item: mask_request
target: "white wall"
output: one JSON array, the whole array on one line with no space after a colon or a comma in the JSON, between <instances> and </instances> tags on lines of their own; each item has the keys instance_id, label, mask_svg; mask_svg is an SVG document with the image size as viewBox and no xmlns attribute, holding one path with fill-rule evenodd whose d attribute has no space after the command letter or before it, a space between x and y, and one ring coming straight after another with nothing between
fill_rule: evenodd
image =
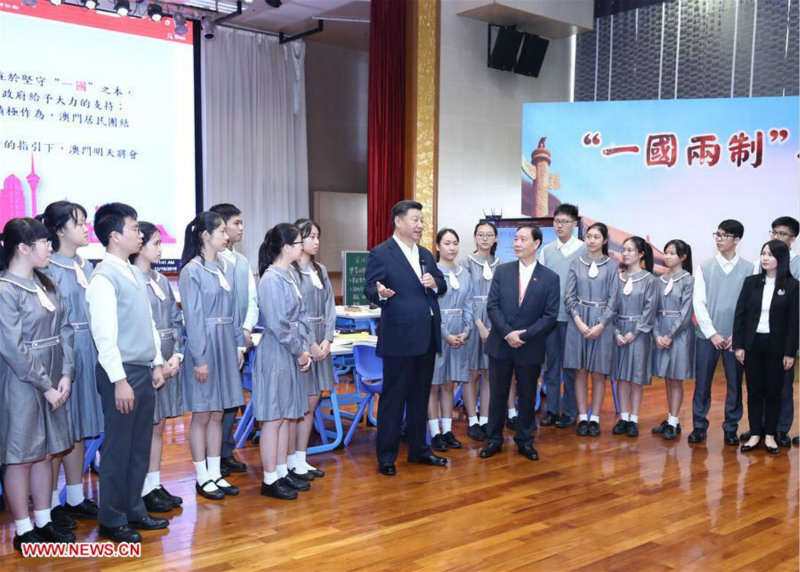
<instances>
[{"instance_id":1,"label":"white wall","mask_svg":"<svg viewBox=\"0 0 800 572\"><path fill-rule=\"evenodd\" d=\"M487 24L455 15L463 9L458 1L446 0L441 3L441 44L440 67L438 207L438 227L452 227L459 233L462 243L462 257L473 249L472 231L477 220L483 216L483 211L501 210L506 218L520 216L521 122L523 103L539 101L569 101L571 92L573 41L569 38L550 42L539 78L532 78L487 68Z\"/></svg>"}]
</instances>

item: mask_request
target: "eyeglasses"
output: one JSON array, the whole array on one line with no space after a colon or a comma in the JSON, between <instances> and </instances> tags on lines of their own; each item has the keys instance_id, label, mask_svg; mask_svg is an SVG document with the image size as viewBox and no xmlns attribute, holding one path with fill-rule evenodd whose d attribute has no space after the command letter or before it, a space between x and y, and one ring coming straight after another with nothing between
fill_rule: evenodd
<instances>
[{"instance_id":1,"label":"eyeglasses","mask_svg":"<svg viewBox=\"0 0 800 572\"><path fill-rule=\"evenodd\" d=\"M727 233L723 233L715 232L717 233L712 233L713 238L718 241L723 241L732 238L734 238L735 235Z\"/></svg>"},{"instance_id":2,"label":"eyeglasses","mask_svg":"<svg viewBox=\"0 0 800 572\"><path fill-rule=\"evenodd\" d=\"M572 219L554 219L553 222L555 226L564 226L570 224L574 224L576 221Z\"/></svg>"},{"instance_id":3,"label":"eyeglasses","mask_svg":"<svg viewBox=\"0 0 800 572\"><path fill-rule=\"evenodd\" d=\"M781 231L770 230L768 234L772 237L774 237L779 239L794 238L794 235Z\"/></svg>"},{"instance_id":4,"label":"eyeglasses","mask_svg":"<svg viewBox=\"0 0 800 572\"><path fill-rule=\"evenodd\" d=\"M486 234L484 233L479 233L474 236L479 239L485 240L494 238L496 235L493 233Z\"/></svg>"},{"instance_id":5,"label":"eyeglasses","mask_svg":"<svg viewBox=\"0 0 800 572\"><path fill-rule=\"evenodd\" d=\"M303 244L303 240L299 240L301 241L296 241L291 243L291 245L301 245Z\"/></svg>"}]
</instances>

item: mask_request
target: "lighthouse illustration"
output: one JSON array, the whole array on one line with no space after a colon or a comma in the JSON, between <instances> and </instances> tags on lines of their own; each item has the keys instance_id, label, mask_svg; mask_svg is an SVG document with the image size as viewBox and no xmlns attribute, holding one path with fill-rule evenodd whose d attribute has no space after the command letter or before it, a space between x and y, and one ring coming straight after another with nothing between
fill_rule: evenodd
<instances>
[{"instance_id":1,"label":"lighthouse illustration","mask_svg":"<svg viewBox=\"0 0 800 572\"><path fill-rule=\"evenodd\" d=\"M31 172L26 178L27 181L31 190L31 216L34 217L38 214L37 203L37 191L40 180L40 177L36 174L34 164L34 158L31 154Z\"/></svg>"},{"instance_id":2,"label":"lighthouse illustration","mask_svg":"<svg viewBox=\"0 0 800 572\"><path fill-rule=\"evenodd\" d=\"M541 137L537 147L532 153L530 162L523 160L523 171L531 179L532 184L523 184L522 202L521 211L524 215L535 217L548 217L557 205L559 201L552 201L550 191L560 189L560 175L548 172L552 162L550 150L546 148L546 137Z\"/></svg>"},{"instance_id":3,"label":"lighthouse illustration","mask_svg":"<svg viewBox=\"0 0 800 572\"><path fill-rule=\"evenodd\" d=\"M25 197L21 180L16 175L11 174L6 177L3 182L3 186L0 190L0 230L4 227L7 221L13 218L29 216L34 217L37 213L37 192L40 181L40 177L36 174L33 155L31 155L31 172L26 178L31 191L31 210L29 215L27 214Z\"/></svg>"}]
</instances>

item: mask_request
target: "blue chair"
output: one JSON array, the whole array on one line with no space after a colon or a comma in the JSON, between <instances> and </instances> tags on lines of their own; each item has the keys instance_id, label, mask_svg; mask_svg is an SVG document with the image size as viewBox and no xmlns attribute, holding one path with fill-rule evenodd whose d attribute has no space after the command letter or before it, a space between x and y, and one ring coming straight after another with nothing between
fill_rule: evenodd
<instances>
[{"instance_id":1,"label":"blue chair","mask_svg":"<svg viewBox=\"0 0 800 572\"><path fill-rule=\"evenodd\" d=\"M349 444L358 425L359 421L366 412L371 423L377 426L377 422L372 414L372 410L376 395L380 394L382 390L383 368L383 361L376 353L376 348L369 345L354 345L353 351L355 366L354 379L359 397L358 408L344 440L345 445Z\"/></svg>"},{"instance_id":2,"label":"blue chair","mask_svg":"<svg viewBox=\"0 0 800 572\"><path fill-rule=\"evenodd\" d=\"M85 453L82 474L86 474L88 472L93 461L95 461L97 455L104 440L104 433L100 433L99 437L85 439ZM66 502L66 485L59 491L59 498L62 505Z\"/></svg>"},{"instance_id":3,"label":"blue chair","mask_svg":"<svg viewBox=\"0 0 800 572\"><path fill-rule=\"evenodd\" d=\"M243 388L250 393L250 398L241 417L239 418L237 428L234 434L234 441L236 448L243 448L253 428L255 421L253 413L252 386L252 374L256 350L252 349L248 354L243 373Z\"/></svg>"}]
</instances>

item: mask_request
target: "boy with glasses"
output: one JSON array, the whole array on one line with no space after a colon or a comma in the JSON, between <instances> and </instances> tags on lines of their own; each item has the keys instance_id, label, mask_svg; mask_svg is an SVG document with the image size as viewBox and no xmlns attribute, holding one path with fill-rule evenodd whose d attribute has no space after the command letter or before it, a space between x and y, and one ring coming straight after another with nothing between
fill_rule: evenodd
<instances>
[{"instance_id":1,"label":"boy with glasses","mask_svg":"<svg viewBox=\"0 0 800 572\"><path fill-rule=\"evenodd\" d=\"M705 261L696 268L693 301L694 310L698 325L696 352L696 381L693 399L693 430L688 439L690 443L705 443L708 425L707 415L711 404L711 385L717 362L722 357L727 385L727 391L723 427L725 444L734 446L739 444L737 433L738 423L743 414L742 397L742 385L743 369L732 352L732 335L735 307L743 282L753 271L753 264L737 255L736 248L744 233L744 226L738 220L725 220L720 223L716 232L712 233L718 252L714 257Z\"/></svg>"}]
</instances>

